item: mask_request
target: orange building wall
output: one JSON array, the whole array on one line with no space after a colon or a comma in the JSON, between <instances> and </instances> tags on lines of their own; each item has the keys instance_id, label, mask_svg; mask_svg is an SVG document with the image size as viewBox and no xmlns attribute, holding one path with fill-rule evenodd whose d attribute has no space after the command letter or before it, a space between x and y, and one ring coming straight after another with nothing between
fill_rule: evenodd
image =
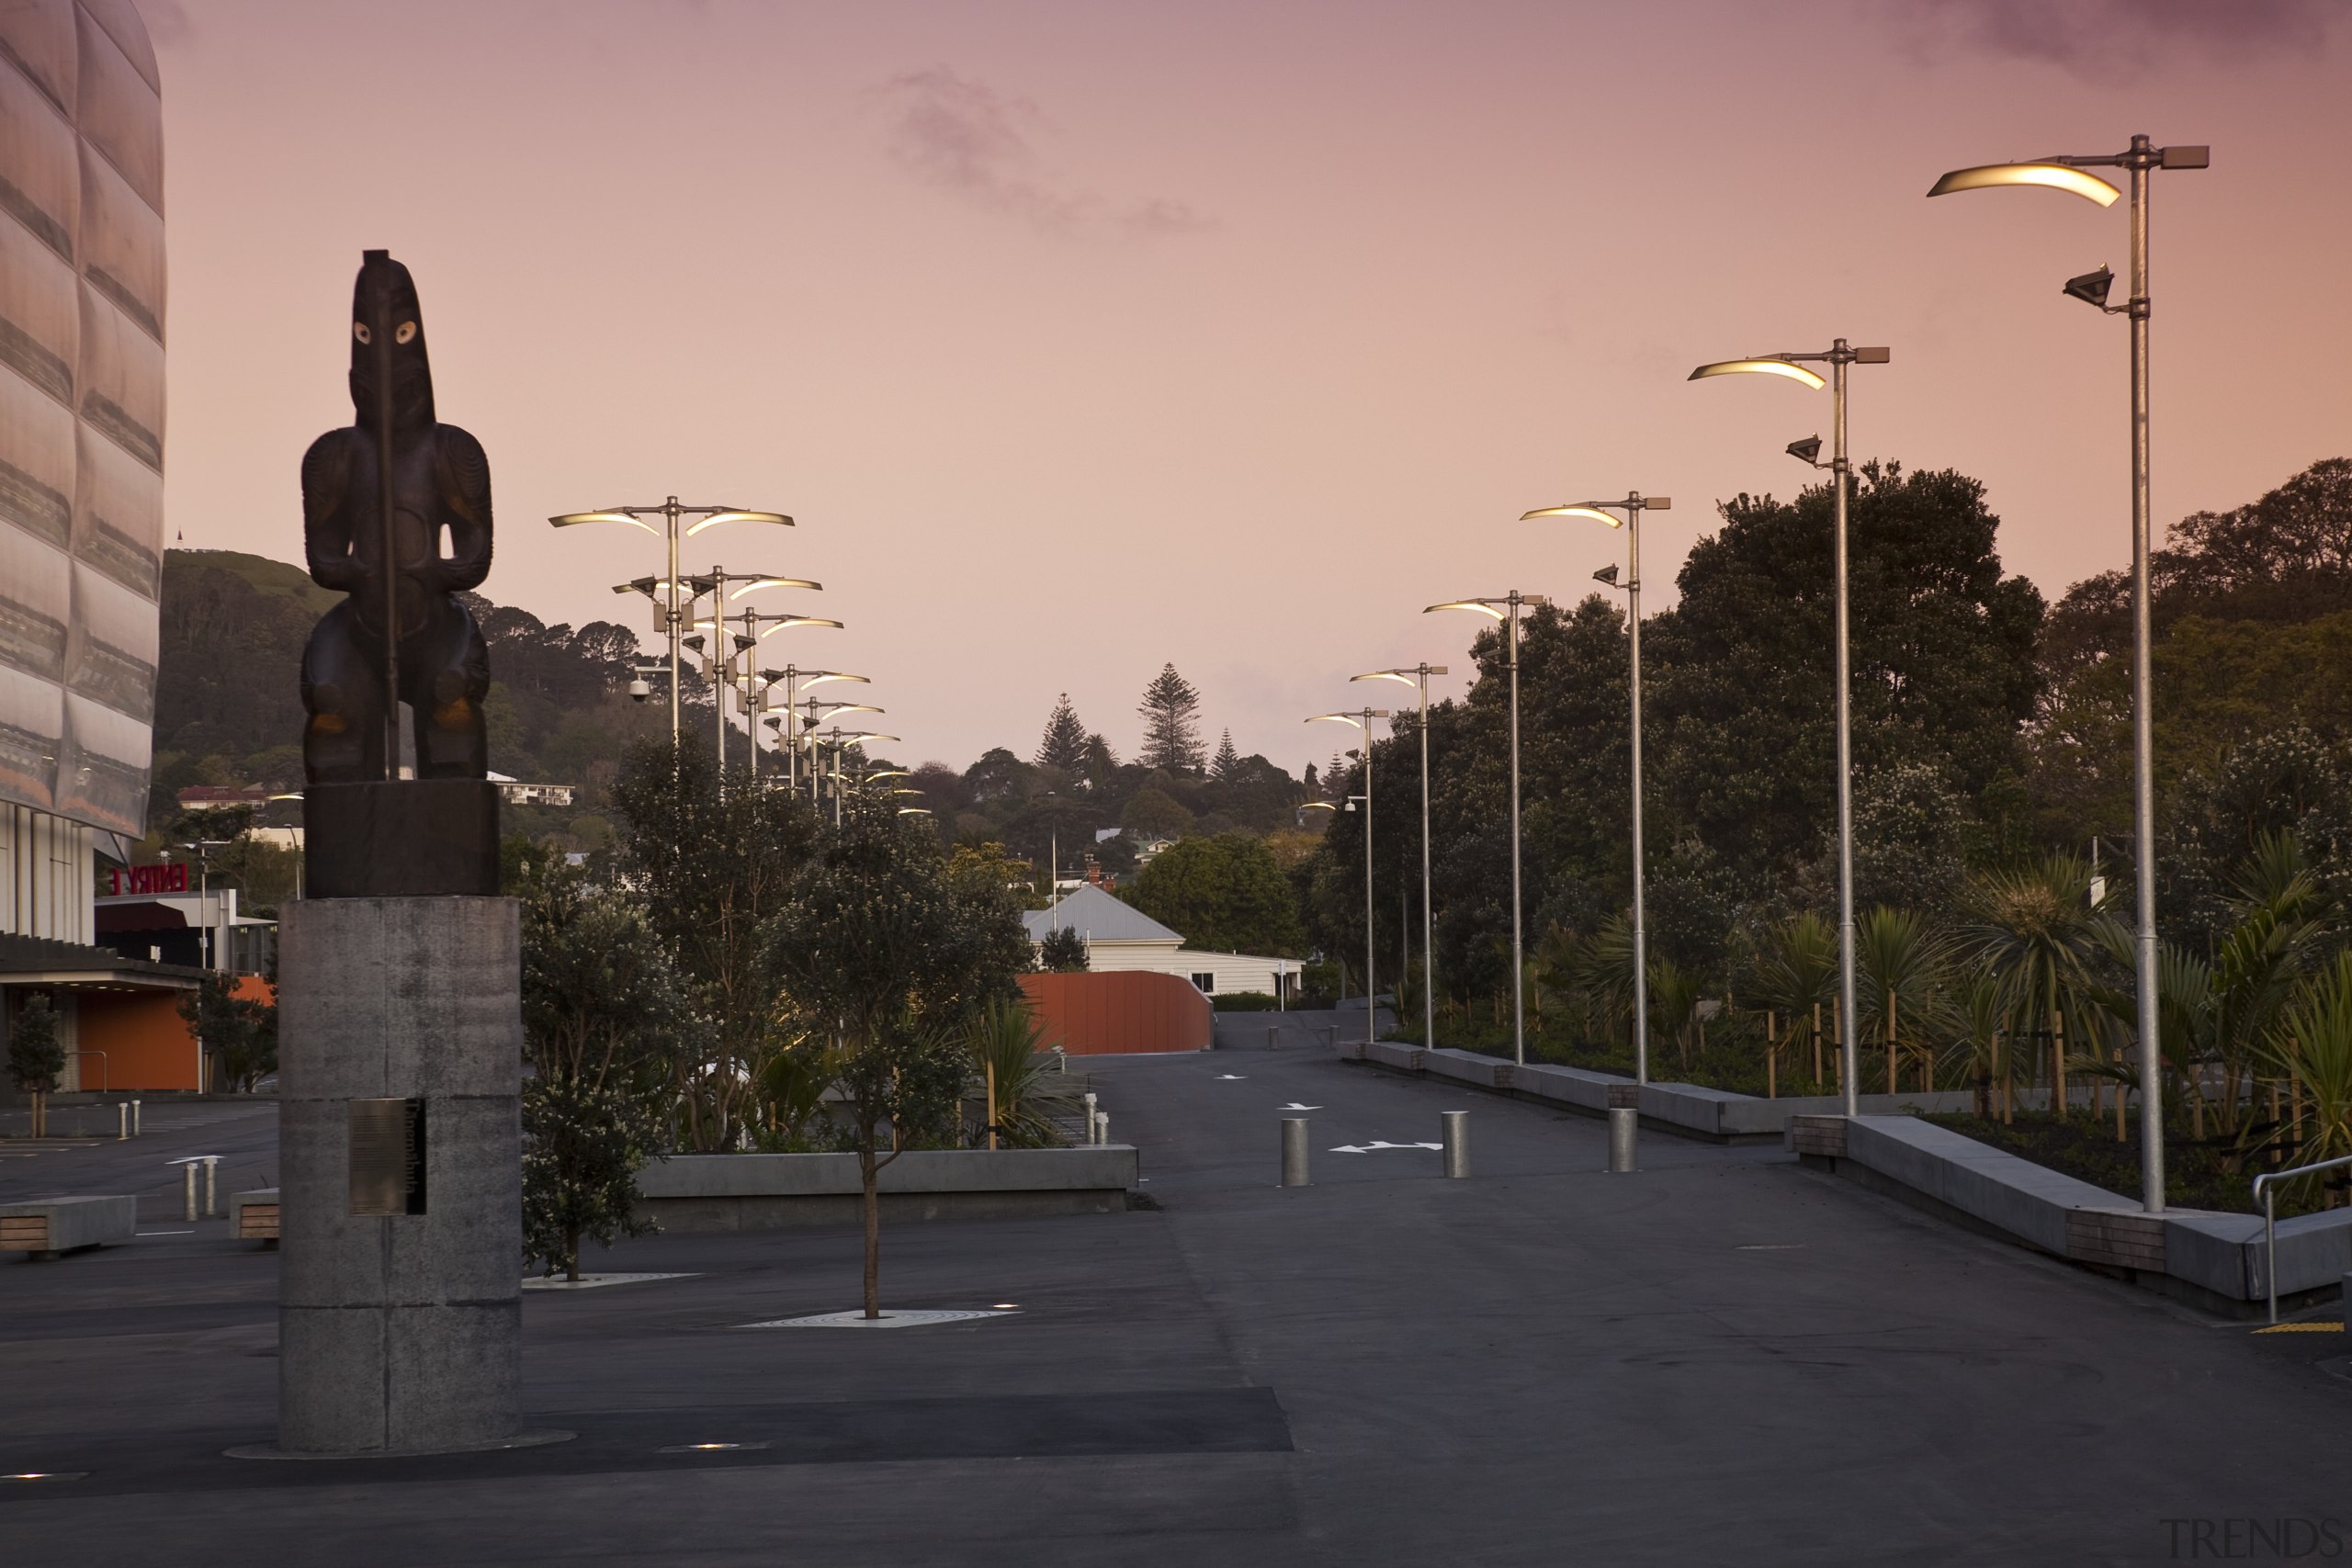
<instances>
[{"instance_id":1,"label":"orange building wall","mask_svg":"<svg viewBox=\"0 0 2352 1568\"><path fill-rule=\"evenodd\" d=\"M199 1090L200 1055L196 1040L176 1010L183 992L107 992L82 990L77 995L79 1048L86 1052L105 1051L106 1056L85 1055L81 1058L81 1087L86 1090ZM260 976L240 976L232 984L234 996L275 1003L274 988Z\"/></svg>"},{"instance_id":2,"label":"orange building wall","mask_svg":"<svg viewBox=\"0 0 2352 1568\"><path fill-rule=\"evenodd\" d=\"M1214 1017L1210 1000L1182 976L1145 972L1025 974L1020 979L1035 1017L1046 1031L1040 1043L1046 1048L1058 1044L1069 1055L1131 1054L1198 1051L1209 1048Z\"/></svg>"},{"instance_id":3,"label":"orange building wall","mask_svg":"<svg viewBox=\"0 0 2352 1568\"><path fill-rule=\"evenodd\" d=\"M80 1082L85 1090L198 1090L199 1054L195 1041L177 1011L178 992L83 992L76 997L80 1049L106 1052L104 1058L87 1055L80 1058Z\"/></svg>"}]
</instances>

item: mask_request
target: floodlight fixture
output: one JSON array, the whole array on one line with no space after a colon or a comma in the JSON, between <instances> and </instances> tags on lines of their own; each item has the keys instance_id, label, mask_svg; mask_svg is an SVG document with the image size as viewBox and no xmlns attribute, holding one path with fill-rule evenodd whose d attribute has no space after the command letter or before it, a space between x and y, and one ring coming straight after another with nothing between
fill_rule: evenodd
<instances>
[{"instance_id":1,"label":"floodlight fixture","mask_svg":"<svg viewBox=\"0 0 2352 1568\"><path fill-rule=\"evenodd\" d=\"M1817 434L1791 443L1784 448L1789 455L1813 467L1818 468L1822 466L1818 458L1823 440Z\"/></svg>"},{"instance_id":2,"label":"floodlight fixture","mask_svg":"<svg viewBox=\"0 0 2352 1568\"><path fill-rule=\"evenodd\" d=\"M2123 313L2127 308L2108 305L2115 276L2109 267L2103 265L2095 271L2076 276L2067 280L2062 288L2064 294L2095 307L2107 313Z\"/></svg>"},{"instance_id":3,"label":"floodlight fixture","mask_svg":"<svg viewBox=\"0 0 2352 1568\"><path fill-rule=\"evenodd\" d=\"M1611 562L1592 573L1592 580L1613 588L1619 585L1620 569L1616 562Z\"/></svg>"}]
</instances>

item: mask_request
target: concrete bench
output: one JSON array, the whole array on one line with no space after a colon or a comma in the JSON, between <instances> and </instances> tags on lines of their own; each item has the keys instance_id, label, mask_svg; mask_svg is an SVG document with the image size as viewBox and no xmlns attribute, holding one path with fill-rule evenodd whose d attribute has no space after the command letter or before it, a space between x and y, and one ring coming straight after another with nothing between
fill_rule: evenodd
<instances>
[{"instance_id":1,"label":"concrete bench","mask_svg":"<svg viewBox=\"0 0 2352 1568\"><path fill-rule=\"evenodd\" d=\"M878 1195L885 1222L1125 1212L1138 1179L1137 1152L1132 1145L1106 1145L1049 1149L909 1151L879 1172ZM862 1215L857 1157L848 1153L684 1155L657 1161L638 1172L639 1212L672 1233L752 1230L803 1224L856 1224Z\"/></svg>"},{"instance_id":2,"label":"concrete bench","mask_svg":"<svg viewBox=\"0 0 2352 1568\"><path fill-rule=\"evenodd\" d=\"M62 1254L131 1240L135 1233L137 1199L131 1195L65 1197L0 1205L0 1251L23 1251L37 1258L53 1258Z\"/></svg>"},{"instance_id":3,"label":"concrete bench","mask_svg":"<svg viewBox=\"0 0 2352 1568\"><path fill-rule=\"evenodd\" d=\"M264 1243L266 1248L276 1248L280 1237L279 1189L266 1189L232 1194L229 1201L232 1233L238 1240L256 1240Z\"/></svg>"}]
</instances>

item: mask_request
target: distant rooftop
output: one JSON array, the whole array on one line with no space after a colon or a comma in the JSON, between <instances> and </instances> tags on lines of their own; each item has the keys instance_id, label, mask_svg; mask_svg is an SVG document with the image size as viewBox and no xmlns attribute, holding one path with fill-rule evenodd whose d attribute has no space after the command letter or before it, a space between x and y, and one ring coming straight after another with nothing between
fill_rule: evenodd
<instances>
[{"instance_id":1,"label":"distant rooftop","mask_svg":"<svg viewBox=\"0 0 2352 1568\"><path fill-rule=\"evenodd\" d=\"M1031 941L1042 941L1056 927L1075 929L1091 942L1139 942L1182 943L1181 934L1091 884L1065 895L1052 909L1023 911L1022 918Z\"/></svg>"}]
</instances>

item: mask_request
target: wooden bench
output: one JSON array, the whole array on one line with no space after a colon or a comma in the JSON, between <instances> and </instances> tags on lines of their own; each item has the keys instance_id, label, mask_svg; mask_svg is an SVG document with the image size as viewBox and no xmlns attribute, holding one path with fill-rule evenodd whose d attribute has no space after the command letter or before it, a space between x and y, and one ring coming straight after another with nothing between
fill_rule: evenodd
<instances>
[{"instance_id":1,"label":"wooden bench","mask_svg":"<svg viewBox=\"0 0 2352 1568\"><path fill-rule=\"evenodd\" d=\"M57 1258L62 1254L132 1239L135 1233L137 1199L132 1194L55 1198L0 1205L0 1251L21 1251L37 1259Z\"/></svg>"},{"instance_id":2,"label":"wooden bench","mask_svg":"<svg viewBox=\"0 0 2352 1568\"><path fill-rule=\"evenodd\" d=\"M230 1203L233 1236L240 1240L255 1240L264 1243L266 1248L277 1247L280 1235L279 1189L266 1189L232 1194Z\"/></svg>"}]
</instances>

